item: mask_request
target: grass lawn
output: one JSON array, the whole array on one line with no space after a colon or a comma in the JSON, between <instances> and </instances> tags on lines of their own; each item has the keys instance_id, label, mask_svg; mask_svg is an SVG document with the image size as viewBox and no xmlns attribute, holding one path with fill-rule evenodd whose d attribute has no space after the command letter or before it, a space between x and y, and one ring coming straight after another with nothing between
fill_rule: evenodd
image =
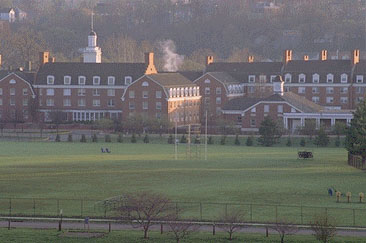
<instances>
[{"instance_id":1,"label":"grass lawn","mask_svg":"<svg viewBox=\"0 0 366 243\"><path fill-rule=\"evenodd\" d=\"M187 209L186 217L200 218L200 206L198 202L202 202L202 219L213 219L218 212L225 209L225 205L207 204L211 202L234 203L243 203L243 210L251 211L252 221L269 221L276 217L287 217L299 223L301 211L299 207L278 206L262 206L258 204L304 205L303 212L303 222L309 222L311 214L325 210L314 207L324 207L351 208L356 209L356 225L366 225L366 217L365 204L357 204L359 191L365 192L366 178L363 172L348 166L346 162L347 156L346 150L342 148L311 148L315 158L311 160L297 160L297 147L275 147L271 148L222 145L209 145L208 150L208 160L192 158L187 160L185 148L179 148L179 160L174 160L174 146L166 144L93 143L9 142L0 142L0 199L0 213L4 214L8 212L9 198L84 199L81 206L80 200L70 201L60 201L57 207L56 200L12 200L12 214L56 214L58 209L62 208L65 215L80 215L81 207L84 215L97 215L99 208L95 202L129 192L148 190L164 193L174 201L193 202L178 205ZM342 192L352 191L352 204L345 203L346 199L342 198L343 203L336 203L336 198L327 196L327 189L331 186ZM353 225L352 210L340 209L327 209L329 213L341 219L341 224ZM103 155L100 151L100 147L109 147L113 153ZM196 153L196 148L192 147L193 158ZM202 146L200 157L204 158Z\"/></svg>"}]
</instances>

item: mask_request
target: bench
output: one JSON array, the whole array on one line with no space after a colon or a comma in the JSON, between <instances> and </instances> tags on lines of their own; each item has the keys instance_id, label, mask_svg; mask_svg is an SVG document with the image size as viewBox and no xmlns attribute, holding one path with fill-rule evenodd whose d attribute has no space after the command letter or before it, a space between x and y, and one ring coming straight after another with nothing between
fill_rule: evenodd
<instances>
[{"instance_id":1,"label":"bench","mask_svg":"<svg viewBox=\"0 0 366 243\"><path fill-rule=\"evenodd\" d=\"M301 158L304 159L313 158L313 153L308 151L299 151L298 154L298 158L301 159Z\"/></svg>"}]
</instances>

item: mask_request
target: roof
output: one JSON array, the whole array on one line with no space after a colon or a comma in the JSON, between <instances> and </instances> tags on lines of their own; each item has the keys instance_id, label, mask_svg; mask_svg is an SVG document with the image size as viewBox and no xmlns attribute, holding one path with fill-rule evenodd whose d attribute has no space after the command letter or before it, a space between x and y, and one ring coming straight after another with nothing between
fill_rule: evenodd
<instances>
[{"instance_id":1,"label":"roof","mask_svg":"<svg viewBox=\"0 0 366 243\"><path fill-rule=\"evenodd\" d=\"M74 63L70 62L66 63L47 63L41 66L39 70L35 84L38 85L43 85L47 84L47 76L51 75L55 77L55 85L63 85L64 80L64 76L71 76L71 85L78 85L78 76L86 76L86 85L93 85L93 76L100 76L100 85L107 85L108 76L115 76L115 85L124 85L124 78L127 76L131 76L133 81L136 80L144 75L146 70L146 66L145 63Z\"/></svg>"},{"instance_id":2,"label":"roof","mask_svg":"<svg viewBox=\"0 0 366 243\"><path fill-rule=\"evenodd\" d=\"M224 106L222 110L239 111L243 111L254 105L263 99L259 98L241 97L239 98L235 98L228 101Z\"/></svg>"},{"instance_id":3,"label":"roof","mask_svg":"<svg viewBox=\"0 0 366 243\"><path fill-rule=\"evenodd\" d=\"M8 13L12 10L15 10L12 8L1 8L0 11L0 13Z\"/></svg>"},{"instance_id":4,"label":"roof","mask_svg":"<svg viewBox=\"0 0 366 243\"><path fill-rule=\"evenodd\" d=\"M203 72L201 71L178 71L178 73L182 75L188 79L192 81L194 81L203 75Z\"/></svg>"},{"instance_id":5,"label":"roof","mask_svg":"<svg viewBox=\"0 0 366 243\"><path fill-rule=\"evenodd\" d=\"M225 72L229 73L233 72L242 73L262 74L271 73L280 73L281 71L282 66L282 62L255 62L251 63L245 62L234 62L230 63L220 62L214 62L207 66L206 71L207 72Z\"/></svg>"},{"instance_id":6,"label":"roof","mask_svg":"<svg viewBox=\"0 0 366 243\"><path fill-rule=\"evenodd\" d=\"M15 71L1 70L0 73L0 80L4 78L10 74L14 73L15 74L18 76L31 84L34 82L36 73L35 72L31 72Z\"/></svg>"},{"instance_id":7,"label":"roof","mask_svg":"<svg viewBox=\"0 0 366 243\"><path fill-rule=\"evenodd\" d=\"M351 72L352 68L350 60L327 60L323 61L319 60L311 60L307 61L301 60L294 60L289 62L288 63L288 64L284 66L284 73L288 72L307 73L336 73Z\"/></svg>"},{"instance_id":8,"label":"roof","mask_svg":"<svg viewBox=\"0 0 366 243\"><path fill-rule=\"evenodd\" d=\"M188 79L184 76L179 73L160 73L156 74L148 75L146 76L148 77L161 85L161 86L165 87L169 87L188 86L196 86L192 81Z\"/></svg>"},{"instance_id":9,"label":"roof","mask_svg":"<svg viewBox=\"0 0 366 243\"><path fill-rule=\"evenodd\" d=\"M220 81L225 84L239 83L238 81L229 74L225 72L209 72L208 74L212 76L216 79Z\"/></svg>"},{"instance_id":10,"label":"roof","mask_svg":"<svg viewBox=\"0 0 366 243\"><path fill-rule=\"evenodd\" d=\"M360 62L356 65L355 66L355 71L354 69L355 74L366 74L366 60L360 60Z\"/></svg>"}]
</instances>

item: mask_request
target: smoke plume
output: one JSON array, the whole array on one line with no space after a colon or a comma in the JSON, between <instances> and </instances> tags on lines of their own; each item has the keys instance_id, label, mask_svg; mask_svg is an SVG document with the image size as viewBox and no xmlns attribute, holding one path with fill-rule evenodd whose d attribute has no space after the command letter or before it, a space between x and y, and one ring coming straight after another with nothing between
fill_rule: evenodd
<instances>
[{"instance_id":1,"label":"smoke plume","mask_svg":"<svg viewBox=\"0 0 366 243\"><path fill-rule=\"evenodd\" d=\"M175 43L171 40L167 40L160 43L160 47L163 53L164 65L163 67L164 71L174 72L178 71L179 67L183 64L184 58L184 56L176 53L176 48Z\"/></svg>"}]
</instances>

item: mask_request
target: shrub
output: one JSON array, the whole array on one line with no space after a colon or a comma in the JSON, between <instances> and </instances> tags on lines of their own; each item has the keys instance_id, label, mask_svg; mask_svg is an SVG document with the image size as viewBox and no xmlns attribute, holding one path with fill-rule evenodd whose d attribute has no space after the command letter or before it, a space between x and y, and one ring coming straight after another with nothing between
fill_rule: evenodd
<instances>
[{"instance_id":1,"label":"shrub","mask_svg":"<svg viewBox=\"0 0 366 243\"><path fill-rule=\"evenodd\" d=\"M214 144L214 141L212 136L209 136L208 139L207 144Z\"/></svg>"},{"instance_id":2,"label":"shrub","mask_svg":"<svg viewBox=\"0 0 366 243\"><path fill-rule=\"evenodd\" d=\"M68 142L73 142L72 134L70 134L72 133L68 134Z\"/></svg>"},{"instance_id":3,"label":"shrub","mask_svg":"<svg viewBox=\"0 0 366 243\"><path fill-rule=\"evenodd\" d=\"M187 139L184 134L183 134L180 140L180 143L187 143Z\"/></svg>"},{"instance_id":4,"label":"shrub","mask_svg":"<svg viewBox=\"0 0 366 243\"><path fill-rule=\"evenodd\" d=\"M137 141L135 133L133 133L131 137L131 143L136 143Z\"/></svg>"},{"instance_id":5,"label":"shrub","mask_svg":"<svg viewBox=\"0 0 366 243\"><path fill-rule=\"evenodd\" d=\"M94 133L92 137L92 142L98 142L98 139L96 134Z\"/></svg>"},{"instance_id":6,"label":"shrub","mask_svg":"<svg viewBox=\"0 0 366 243\"><path fill-rule=\"evenodd\" d=\"M174 143L174 139L171 133L168 138L168 144L173 144Z\"/></svg>"},{"instance_id":7,"label":"shrub","mask_svg":"<svg viewBox=\"0 0 366 243\"><path fill-rule=\"evenodd\" d=\"M253 146L253 137L249 136L251 137L248 137L246 142L246 146Z\"/></svg>"},{"instance_id":8,"label":"shrub","mask_svg":"<svg viewBox=\"0 0 366 243\"><path fill-rule=\"evenodd\" d=\"M122 134L119 134L117 140L118 143L123 143L123 138Z\"/></svg>"},{"instance_id":9,"label":"shrub","mask_svg":"<svg viewBox=\"0 0 366 243\"><path fill-rule=\"evenodd\" d=\"M300 142L300 146L303 147L307 146L306 145L306 141L305 138L301 138Z\"/></svg>"},{"instance_id":10,"label":"shrub","mask_svg":"<svg viewBox=\"0 0 366 243\"><path fill-rule=\"evenodd\" d=\"M290 137L288 137L287 141L286 146L291 147L292 146L292 142Z\"/></svg>"},{"instance_id":11,"label":"shrub","mask_svg":"<svg viewBox=\"0 0 366 243\"><path fill-rule=\"evenodd\" d=\"M80 142L84 143L88 142L86 140L86 137L83 133L80 140Z\"/></svg>"},{"instance_id":12,"label":"shrub","mask_svg":"<svg viewBox=\"0 0 366 243\"><path fill-rule=\"evenodd\" d=\"M60 142L61 141L60 136L61 135L57 134L55 140L56 142Z\"/></svg>"},{"instance_id":13,"label":"shrub","mask_svg":"<svg viewBox=\"0 0 366 243\"><path fill-rule=\"evenodd\" d=\"M240 142L238 134L237 134L235 138L235 140L234 144L236 145L240 145Z\"/></svg>"},{"instance_id":14,"label":"shrub","mask_svg":"<svg viewBox=\"0 0 366 243\"><path fill-rule=\"evenodd\" d=\"M336 147L340 147L341 142L339 137L337 137L335 141L335 145Z\"/></svg>"},{"instance_id":15,"label":"shrub","mask_svg":"<svg viewBox=\"0 0 366 243\"><path fill-rule=\"evenodd\" d=\"M109 134L106 134L105 137L105 142L110 143L111 142L111 138Z\"/></svg>"},{"instance_id":16,"label":"shrub","mask_svg":"<svg viewBox=\"0 0 366 243\"><path fill-rule=\"evenodd\" d=\"M143 140L144 143L149 143L149 139L148 134L146 134Z\"/></svg>"},{"instance_id":17,"label":"shrub","mask_svg":"<svg viewBox=\"0 0 366 243\"><path fill-rule=\"evenodd\" d=\"M329 144L329 138L324 129L322 127L320 130L319 128L318 134L316 138L314 143L318 146L325 147Z\"/></svg>"},{"instance_id":18,"label":"shrub","mask_svg":"<svg viewBox=\"0 0 366 243\"><path fill-rule=\"evenodd\" d=\"M220 144L223 145L227 144L226 143L226 136L224 135L222 135L220 140Z\"/></svg>"},{"instance_id":19,"label":"shrub","mask_svg":"<svg viewBox=\"0 0 366 243\"><path fill-rule=\"evenodd\" d=\"M194 144L200 144L201 142L200 137L198 135L195 137Z\"/></svg>"}]
</instances>

